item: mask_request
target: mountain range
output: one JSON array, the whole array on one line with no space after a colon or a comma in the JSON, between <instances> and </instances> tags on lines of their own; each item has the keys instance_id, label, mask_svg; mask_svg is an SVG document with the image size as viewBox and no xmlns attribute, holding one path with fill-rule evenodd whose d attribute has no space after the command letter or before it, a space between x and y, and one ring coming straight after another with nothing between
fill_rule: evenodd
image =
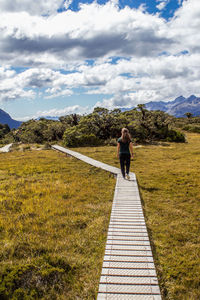
<instances>
[{"instance_id":1,"label":"mountain range","mask_svg":"<svg viewBox=\"0 0 200 300\"><path fill-rule=\"evenodd\" d=\"M175 100L166 102L162 101L152 101L145 103L145 108L149 110L158 110L163 111L167 113L176 117L185 117L185 113L189 112L193 114L193 116L200 116L200 97L197 97L193 95L189 96L191 97L186 98L182 96L177 97ZM130 107L132 108L121 108L121 111L127 111L132 109L135 107Z\"/></svg>"},{"instance_id":2,"label":"mountain range","mask_svg":"<svg viewBox=\"0 0 200 300\"><path fill-rule=\"evenodd\" d=\"M184 117L185 113L189 113L188 112L193 114L193 116L200 116L200 98L193 95L189 96L191 97L186 98L182 96L179 97L172 101L164 102L165 101L155 102L152 101L145 104L146 109L151 110L161 110L171 115L178 117Z\"/></svg>"},{"instance_id":3,"label":"mountain range","mask_svg":"<svg viewBox=\"0 0 200 300\"><path fill-rule=\"evenodd\" d=\"M10 117L10 115L1 109L0 110L0 123L3 124L8 124L8 125L11 129L16 128L16 129L20 126L22 122L18 121L15 120Z\"/></svg>"},{"instance_id":4,"label":"mountain range","mask_svg":"<svg viewBox=\"0 0 200 300\"><path fill-rule=\"evenodd\" d=\"M196 97L195 95L191 95L190 97L186 98L182 96L179 97L172 101L165 102L163 101L153 101L146 103L145 104L145 108L149 110L160 110L165 112L176 117L184 117L186 113L190 112L191 113L195 116L200 116L200 97ZM8 124L11 129L14 128L18 128L21 124L22 122L14 120L10 117L10 115L1 109L0 110L0 123L3 124ZM49 116L44 118L49 119L56 120L60 119L57 117L53 117ZM121 108L121 111L127 111L133 109L134 107L130 108Z\"/></svg>"}]
</instances>

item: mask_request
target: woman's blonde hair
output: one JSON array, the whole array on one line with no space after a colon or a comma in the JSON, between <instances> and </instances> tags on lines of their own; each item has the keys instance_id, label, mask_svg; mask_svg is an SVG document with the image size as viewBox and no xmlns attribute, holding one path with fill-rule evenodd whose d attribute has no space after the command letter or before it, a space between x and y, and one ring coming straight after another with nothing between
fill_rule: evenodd
<instances>
[{"instance_id":1,"label":"woman's blonde hair","mask_svg":"<svg viewBox=\"0 0 200 300\"><path fill-rule=\"evenodd\" d=\"M131 142L131 137L129 133L129 130L126 128L122 128L121 134L122 132L121 139L122 137L122 142L126 143L127 142Z\"/></svg>"}]
</instances>

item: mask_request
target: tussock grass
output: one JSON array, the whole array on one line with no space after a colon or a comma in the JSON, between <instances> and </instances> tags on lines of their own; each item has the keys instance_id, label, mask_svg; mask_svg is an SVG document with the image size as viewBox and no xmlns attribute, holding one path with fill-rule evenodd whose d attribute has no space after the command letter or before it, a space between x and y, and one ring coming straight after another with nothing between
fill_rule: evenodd
<instances>
[{"instance_id":1,"label":"tussock grass","mask_svg":"<svg viewBox=\"0 0 200 300\"><path fill-rule=\"evenodd\" d=\"M74 159L52 150L48 151L32 151L30 147L26 147L23 152L15 151L8 153L0 153L0 299L94 299L97 293L102 264L115 183L115 179L105 172Z\"/></svg>"},{"instance_id":2,"label":"tussock grass","mask_svg":"<svg viewBox=\"0 0 200 300\"><path fill-rule=\"evenodd\" d=\"M15 151L11 153L0 154L0 197L1 201L0 242L1 275L0 295L2 299L95 299L101 269L109 217L112 201L115 181L109 174L62 154L51 151L32 151L26 148L23 153ZM146 221L153 249L155 261L163 298L167 300L195 300L200 299L200 216L200 177L199 173L200 157L200 139L198 134L188 133L187 137L188 143L184 144L165 143L155 146L144 146L135 148L135 156L131 168L137 175ZM89 148L76 148L75 150L106 163L120 167L116 155L116 147L91 147Z\"/></svg>"},{"instance_id":3,"label":"tussock grass","mask_svg":"<svg viewBox=\"0 0 200 300\"><path fill-rule=\"evenodd\" d=\"M163 299L178 300L196 300L200 299L200 175L199 171L200 161L200 135L191 133L187 135L188 143L182 144L171 143L154 146L144 146L140 148L135 148L135 155L131 170L136 173L144 209L146 221L153 249L156 267L163 296ZM100 147L96 148L81 148L75 150L115 166L119 166L116 156L116 149L113 147Z\"/></svg>"}]
</instances>

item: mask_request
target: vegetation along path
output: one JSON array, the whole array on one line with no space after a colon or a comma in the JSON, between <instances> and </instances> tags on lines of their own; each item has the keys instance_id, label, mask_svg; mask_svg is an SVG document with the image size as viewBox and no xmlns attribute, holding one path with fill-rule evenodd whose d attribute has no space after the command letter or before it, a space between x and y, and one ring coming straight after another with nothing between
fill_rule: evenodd
<instances>
[{"instance_id":1,"label":"vegetation along path","mask_svg":"<svg viewBox=\"0 0 200 300\"><path fill-rule=\"evenodd\" d=\"M112 208L104 258L97 299L100 300L109 299L128 300L153 299L157 300L161 299L160 291L157 278L147 230L146 227L137 183L135 174L131 172L129 181L123 179L119 169L103 163L76 152L54 144L52 148L74 157L94 166L105 170L117 175L117 178Z\"/></svg>"}]
</instances>

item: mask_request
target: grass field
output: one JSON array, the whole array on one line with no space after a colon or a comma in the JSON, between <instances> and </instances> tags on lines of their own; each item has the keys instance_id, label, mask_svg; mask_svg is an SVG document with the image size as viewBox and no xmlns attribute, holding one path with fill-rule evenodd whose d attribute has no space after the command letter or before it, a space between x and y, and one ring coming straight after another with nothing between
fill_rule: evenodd
<instances>
[{"instance_id":1,"label":"grass field","mask_svg":"<svg viewBox=\"0 0 200 300\"><path fill-rule=\"evenodd\" d=\"M176 144L174 143L155 146L147 146L135 148L135 155L131 170L136 173L144 209L147 225L151 240L156 266L163 297L163 299L182 300L196 300L200 299L200 175L199 171L200 163L200 134L187 134L188 143L182 144ZM107 163L117 166L118 164L113 147L107 148L106 153L104 148L100 148L78 149L83 153Z\"/></svg>"},{"instance_id":2,"label":"grass field","mask_svg":"<svg viewBox=\"0 0 200 300\"><path fill-rule=\"evenodd\" d=\"M0 210L1 214L0 233L0 256L1 262L0 277L0 299L4 294L4 299L80 299L94 300L97 291L106 238L106 233L112 201L115 181L108 173L89 166L82 162L53 151L31 151L26 147L24 152L13 152L6 154L0 154ZM199 173L200 157L200 135L191 133L187 135L188 143L182 144L166 144L134 148L135 154L131 169L136 173L155 260L159 280L164 300L200 300L200 177ZM115 147L94 147L89 148L78 148L74 150L114 166L119 166Z\"/></svg>"},{"instance_id":3,"label":"grass field","mask_svg":"<svg viewBox=\"0 0 200 300\"><path fill-rule=\"evenodd\" d=\"M29 151L30 147L26 146L23 152L16 151L9 153L0 153L0 291L0 299L94 299L97 293L103 258L109 218L115 184L115 179L107 173L57 152L53 151Z\"/></svg>"}]
</instances>

